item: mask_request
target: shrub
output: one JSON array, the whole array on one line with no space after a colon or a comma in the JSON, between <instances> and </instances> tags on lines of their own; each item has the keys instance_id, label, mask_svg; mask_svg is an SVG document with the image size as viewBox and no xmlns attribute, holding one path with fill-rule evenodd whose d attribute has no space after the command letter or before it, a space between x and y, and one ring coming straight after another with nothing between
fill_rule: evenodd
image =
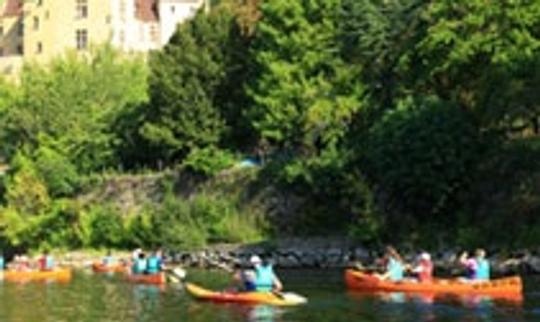
<instances>
[{"instance_id":1,"label":"shrub","mask_svg":"<svg viewBox=\"0 0 540 322\"><path fill-rule=\"evenodd\" d=\"M124 222L125 240L125 246L132 247L138 247L157 246L159 235L156 235L153 220L152 211L147 206L141 213L128 217L127 216Z\"/></svg>"},{"instance_id":2,"label":"shrub","mask_svg":"<svg viewBox=\"0 0 540 322\"><path fill-rule=\"evenodd\" d=\"M6 200L9 207L13 207L16 211L23 215L33 215L41 213L47 210L50 206L51 202L47 188L39 174L32 160L19 151L12 163L14 173L7 178L6 187Z\"/></svg>"},{"instance_id":3,"label":"shrub","mask_svg":"<svg viewBox=\"0 0 540 322\"><path fill-rule=\"evenodd\" d=\"M96 248L105 247L109 248L113 247L122 247L124 243L126 234L124 229L124 225L122 217L112 205L98 205L85 212L81 219L82 235L86 247L91 247Z\"/></svg>"},{"instance_id":4,"label":"shrub","mask_svg":"<svg viewBox=\"0 0 540 322\"><path fill-rule=\"evenodd\" d=\"M236 161L234 155L226 150L219 149L215 147L209 147L202 149L194 149L186 158L182 163L185 168L199 174L211 177L216 175L220 172L234 165L235 161Z\"/></svg>"},{"instance_id":5,"label":"shrub","mask_svg":"<svg viewBox=\"0 0 540 322\"><path fill-rule=\"evenodd\" d=\"M378 196L390 213L401 214L399 218L393 217L393 223L399 226L402 232L404 227L411 227L417 223L437 217L441 225L452 221L452 214L458 205L457 196L469 187L472 176L484 149L483 138L470 115L455 106L436 99L428 99L416 100L412 99L405 102L398 109L387 114L384 119L371 128L363 152L364 170L373 185L380 187Z\"/></svg>"},{"instance_id":6,"label":"shrub","mask_svg":"<svg viewBox=\"0 0 540 322\"><path fill-rule=\"evenodd\" d=\"M68 158L51 148L42 145L36 152L36 168L46 184L52 197L66 196L72 194L77 190L80 179L75 166L70 162Z\"/></svg>"}]
</instances>

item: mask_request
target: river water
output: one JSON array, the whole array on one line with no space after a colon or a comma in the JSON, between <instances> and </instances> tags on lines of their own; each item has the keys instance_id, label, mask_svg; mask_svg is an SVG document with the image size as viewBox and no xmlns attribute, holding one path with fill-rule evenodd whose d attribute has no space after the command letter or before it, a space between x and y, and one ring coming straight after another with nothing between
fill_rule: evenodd
<instances>
[{"instance_id":1,"label":"river water","mask_svg":"<svg viewBox=\"0 0 540 322\"><path fill-rule=\"evenodd\" d=\"M73 280L67 284L15 284L4 282L0 286L0 321L25 322L99 321L124 322L198 321L203 322L230 321L294 321L298 322L363 321L407 322L416 321L480 321L484 322L507 321L540 321L540 278L525 278L525 289L523 301L504 300L487 298L425 297L412 297L401 294L376 295L346 292L340 271L279 271L280 275L287 289L309 297L309 304L297 307L281 308L262 306L251 307L231 304L218 304L194 301L179 285L171 285L161 288L127 283L121 275L96 275L90 272L76 272ZM190 271L187 278L210 288L228 287L229 277L222 272Z\"/></svg>"}]
</instances>

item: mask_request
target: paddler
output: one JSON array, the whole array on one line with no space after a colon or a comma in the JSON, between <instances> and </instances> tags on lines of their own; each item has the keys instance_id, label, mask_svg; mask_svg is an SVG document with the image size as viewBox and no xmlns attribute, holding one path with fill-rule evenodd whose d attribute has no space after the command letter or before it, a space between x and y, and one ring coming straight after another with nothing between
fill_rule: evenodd
<instances>
[{"instance_id":1,"label":"paddler","mask_svg":"<svg viewBox=\"0 0 540 322\"><path fill-rule=\"evenodd\" d=\"M132 273L135 274L143 274L146 272L147 266L147 262L145 254L142 252L141 251L138 255L138 258L134 260L132 267Z\"/></svg>"},{"instance_id":2,"label":"paddler","mask_svg":"<svg viewBox=\"0 0 540 322\"><path fill-rule=\"evenodd\" d=\"M112 254L113 253L109 250L108 250L106 255L102 260L102 264L107 267L113 266L116 264L116 260Z\"/></svg>"},{"instance_id":3,"label":"paddler","mask_svg":"<svg viewBox=\"0 0 540 322\"><path fill-rule=\"evenodd\" d=\"M48 250L45 250L43 254L38 260L38 267L40 271L50 271L54 270L55 266L55 262L53 257L50 255Z\"/></svg>"},{"instance_id":4,"label":"paddler","mask_svg":"<svg viewBox=\"0 0 540 322\"><path fill-rule=\"evenodd\" d=\"M473 281L485 281L490 279L490 266L489 262L486 258L486 253L484 249L476 249L474 257L469 257L467 252L463 252L460 257L459 262L465 267L466 271L466 279Z\"/></svg>"},{"instance_id":5,"label":"paddler","mask_svg":"<svg viewBox=\"0 0 540 322\"><path fill-rule=\"evenodd\" d=\"M422 252L419 256L417 265L412 268L411 271L415 276L419 282L424 283L431 283L433 276L433 269L434 267L431 258L430 254L426 252Z\"/></svg>"},{"instance_id":6,"label":"paddler","mask_svg":"<svg viewBox=\"0 0 540 322\"><path fill-rule=\"evenodd\" d=\"M149 274L156 274L162 271L162 258L160 254L160 253L159 249L158 251L154 251L148 259L147 262L146 273Z\"/></svg>"},{"instance_id":7,"label":"paddler","mask_svg":"<svg viewBox=\"0 0 540 322\"><path fill-rule=\"evenodd\" d=\"M253 265L255 273L255 290L258 292L262 292L281 291L283 287L281 282L274 272L271 264L267 262L263 262L259 256L253 255L250 259L250 263Z\"/></svg>"},{"instance_id":8,"label":"paddler","mask_svg":"<svg viewBox=\"0 0 540 322\"><path fill-rule=\"evenodd\" d=\"M393 246L387 246L385 255L383 258L385 265L385 273L377 275L381 280L388 280L394 282L403 280L405 267L404 262L402 258Z\"/></svg>"}]
</instances>

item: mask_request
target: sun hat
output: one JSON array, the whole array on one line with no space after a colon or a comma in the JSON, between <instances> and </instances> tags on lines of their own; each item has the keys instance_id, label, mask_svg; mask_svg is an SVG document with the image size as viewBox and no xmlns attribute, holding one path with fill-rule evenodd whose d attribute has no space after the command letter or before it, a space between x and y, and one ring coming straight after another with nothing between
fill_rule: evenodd
<instances>
[{"instance_id":1,"label":"sun hat","mask_svg":"<svg viewBox=\"0 0 540 322\"><path fill-rule=\"evenodd\" d=\"M251 255L249 262L254 265L259 264L263 263L262 262L261 258L259 256L255 255L253 255L252 257Z\"/></svg>"},{"instance_id":2,"label":"sun hat","mask_svg":"<svg viewBox=\"0 0 540 322\"><path fill-rule=\"evenodd\" d=\"M420 259L422 260L429 261L431 260L431 258L430 254L426 252L422 252L420 255Z\"/></svg>"}]
</instances>

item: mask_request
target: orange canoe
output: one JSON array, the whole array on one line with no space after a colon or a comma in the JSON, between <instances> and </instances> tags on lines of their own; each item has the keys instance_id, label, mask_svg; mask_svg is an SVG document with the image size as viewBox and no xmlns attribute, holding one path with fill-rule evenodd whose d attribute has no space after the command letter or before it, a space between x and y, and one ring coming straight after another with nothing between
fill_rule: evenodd
<instances>
[{"instance_id":1,"label":"orange canoe","mask_svg":"<svg viewBox=\"0 0 540 322\"><path fill-rule=\"evenodd\" d=\"M93 262L92 267L93 272L98 273L122 273L126 271L127 267L126 266L121 264L111 265L105 265L101 263L94 263Z\"/></svg>"},{"instance_id":2,"label":"orange canoe","mask_svg":"<svg viewBox=\"0 0 540 322\"><path fill-rule=\"evenodd\" d=\"M521 294L522 290L522 279L518 276L503 278L482 282L466 282L455 279L437 279L430 283L420 283L412 281L402 281L398 282L384 281L373 275L364 272L352 270L346 270L345 277L346 284L349 289L365 291L402 292L417 292L440 293L465 294L479 294L501 296L516 294Z\"/></svg>"},{"instance_id":3,"label":"orange canoe","mask_svg":"<svg viewBox=\"0 0 540 322\"><path fill-rule=\"evenodd\" d=\"M5 271L3 275L4 275L4 280L12 282L20 282L43 281L69 282L72 277L72 273L70 269L59 269L51 271Z\"/></svg>"},{"instance_id":4,"label":"orange canoe","mask_svg":"<svg viewBox=\"0 0 540 322\"><path fill-rule=\"evenodd\" d=\"M128 274L127 277L128 281L135 283L150 284L154 284L158 285L165 284L166 282L166 278L165 273L162 272L162 273L146 275L147 274Z\"/></svg>"}]
</instances>

